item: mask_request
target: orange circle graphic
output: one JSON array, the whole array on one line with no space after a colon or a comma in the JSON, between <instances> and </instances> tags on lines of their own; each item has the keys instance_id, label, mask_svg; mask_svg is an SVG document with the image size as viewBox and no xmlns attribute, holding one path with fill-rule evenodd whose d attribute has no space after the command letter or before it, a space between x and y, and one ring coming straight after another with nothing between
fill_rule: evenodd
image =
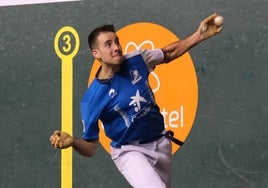
<instances>
[{"instance_id":1,"label":"orange circle graphic","mask_svg":"<svg viewBox=\"0 0 268 188\"><path fill-rule=\"evenodd\" d=\"M149 82L155 95L158 104L165 121L165 126L166 130L171 130L175 133L175 137L182 141L185 141L192 127L196 114L198 99L198 86L195 68L189 53L188 52L179 58L167 64L158 65L154 71L149 75ZM161 48L171 43L179 40L179 38L167 29L157 24L141 22L129 25L116 32L120 40L123 52L125 54L137 49L154 49ZM110 139L106 137L101 122L99 122L100 128L100 142L106 151L110 154ZM101 64L95 59L89 77L89 84L95 77L96 72ZM180 147L172 142L172 154L174 154Z\"/></svg>"}]
</instances>

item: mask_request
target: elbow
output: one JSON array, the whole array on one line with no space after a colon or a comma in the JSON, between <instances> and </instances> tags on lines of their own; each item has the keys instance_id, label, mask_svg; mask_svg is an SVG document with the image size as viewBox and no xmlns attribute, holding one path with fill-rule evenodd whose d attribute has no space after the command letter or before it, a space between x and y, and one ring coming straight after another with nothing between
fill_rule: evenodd
<instances>
[{"instance_id":1,"label":"elbow","mask_svg":"<svg viewBox=\"0 0 268 188\"><path fill-rule=\"evenodd\" d=\"M89 158L94 156L97 152L97 147L94 147L92 148L86 152L82 154L84 157L89 157Z\"/></svg>"},{"instance_id":2,"label":"elbow","mask_svg":"<svg viewBox=\"0 0 268 188\"><path fill-rule=\"evenodd\" d=\"M96 141L89 142L85 140L81 139L77 139L77 141L76 139L73 145L73 148L81 155L85 157L93 157L97 152L97 150L98 142Z\"/></svg>"}]
</instances>

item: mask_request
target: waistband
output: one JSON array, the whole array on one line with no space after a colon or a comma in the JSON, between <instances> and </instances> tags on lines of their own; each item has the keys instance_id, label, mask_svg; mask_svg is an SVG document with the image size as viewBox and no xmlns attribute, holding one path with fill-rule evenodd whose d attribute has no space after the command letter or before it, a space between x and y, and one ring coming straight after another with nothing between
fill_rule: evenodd
<instances>
[{"instance_id":1,"label":"waistband","mask_svg":"<svg viewBox=\"0 0 268 188\"><path fill-rule=\"evenodd\" d=\"M123 145L134 144L145 144L153 142L159 139L164 136L165 137L168 139L169 139L176 144L180 146L181 146L185 143L180 140L174 137L174 132L170 130L166 131L165 130L159 135L158 135L151 137L141 140L135 140L125 144L121 144Z\"/></svg>"}]
</instances>

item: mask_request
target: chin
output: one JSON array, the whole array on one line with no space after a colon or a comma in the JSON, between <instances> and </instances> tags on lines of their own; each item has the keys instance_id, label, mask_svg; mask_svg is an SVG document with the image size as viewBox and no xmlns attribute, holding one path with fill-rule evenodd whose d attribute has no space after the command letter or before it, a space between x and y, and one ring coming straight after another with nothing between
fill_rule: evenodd
<instances>
[{"instance_id":1,"label":"chin","mask_svg":"<svg viewBox=\"0 0 268 188\"><path fill-rule=\"evenodd\" d=\"M123 60L123 56L118 56L114 58L114 63L117 64L122 64Z\"/></svg>"}]
</instances>

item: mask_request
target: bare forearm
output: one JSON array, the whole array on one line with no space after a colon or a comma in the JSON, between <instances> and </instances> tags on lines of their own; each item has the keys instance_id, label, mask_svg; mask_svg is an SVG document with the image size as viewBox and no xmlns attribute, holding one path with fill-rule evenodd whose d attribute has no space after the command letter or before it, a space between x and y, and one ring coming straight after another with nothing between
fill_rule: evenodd
<instances>
[{"instance_id":1,"label":"bare forearm","mask_svg":"<svg viewBox=\"0 0 268 188\"><path fill-rule=\"evenodd\" d=\"M186 52L190 50L193 47L203 41L221 32L223 28L222 25L218 26L214 23L214 20L218 15L215 13L208 17L203 20L200 24L198 28L194 33L187 37L179 41L172 43L168 45L162 49L165 57L164 62L167 63L181 56Z\"/></svg>"},{"instance_id":2,"label":"bare forearm","mask_svg":"<svg viewBox=\"0 0 268 188\"><path fill-rule=\"evenodd\" d=\"M74 141L72 147L80 154L87 157L92 157L97 151L97 149L98 141L95 141L89 142L83 139L78 138L74 138Z\"/></svg>"},{"instance_id":3,"label":"bare forearm","mask_svg":"<svg viewBox=\"0 0 268 188\"><path fill-rule=\"evenodd\" d=\"M79 138L75 138L73 137L69 134L68 133L57 130L50 136L50 141L54 148L65 149L71 147L72 147L79 153L84 156L88 157L92 157L96 153L97 149L98 141L95 141L89 142L83 139Z\"/></svg>"},{"instance_id":4,"label":"bare forearm","mask_svg":"<svg viewBox=\"0 0 268 188\"><path fill-rule=\"evenodd\" d=\"M188 51L193 47L199 43L201 42L200 35L198 32L196 32L192 34L184 39L181 40L170 44L162 49L165 55L165 62L167 63L181 56Z\"/></svg>"}]
</instances>

